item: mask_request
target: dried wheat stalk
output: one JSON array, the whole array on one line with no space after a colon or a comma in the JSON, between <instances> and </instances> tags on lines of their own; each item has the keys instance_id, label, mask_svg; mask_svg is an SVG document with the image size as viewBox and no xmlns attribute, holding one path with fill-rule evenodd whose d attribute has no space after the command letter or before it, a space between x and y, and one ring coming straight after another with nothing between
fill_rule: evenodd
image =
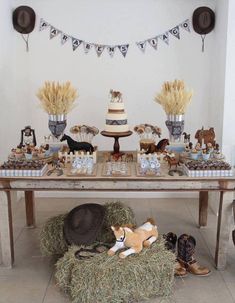
<instances>
[{"instance_id":1,"label":"dried wheat stalk","mask_svg":"<svg viewBox=\"0 0 235 303\"><path fill-rule=\"evenodd\" d=\"M193 94L192 90L190 91L186 91L184 81L180 80L176 80L172 82L166 82L163 84L161 92L155 96L154 100L161 105L166 113L167 114L176 115L180 115L185 113L187 105L190 103Z\"/></svg>"},{"instance_id":2,"label":"dried wheat stalk","mask_svg":"<svg viewBox=\"0 0 235 303\"><path fill-rule=\"evenodd\" d=\"M61 114L66 114L74 108L74 102L77 97L78 97L77 90L72 87L70 82L68 82L61 84L58 81L57 83L53 81L53 82L46 81L43 87L38 90L37 96L41 102L42 107L48 114L52 114L56 115Z\"/></svg>"}]
</instances>

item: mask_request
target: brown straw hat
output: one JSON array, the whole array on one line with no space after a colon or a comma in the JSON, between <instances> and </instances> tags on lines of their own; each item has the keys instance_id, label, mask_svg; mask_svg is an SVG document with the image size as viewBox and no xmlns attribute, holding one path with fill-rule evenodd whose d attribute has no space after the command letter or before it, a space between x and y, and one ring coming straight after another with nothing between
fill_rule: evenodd
<instances>
[{"instance_id":1,"label":"brown straw hat","mask_svg":"<svg viewBox=\"0 0 235 303\"><path fill-rule=\"evenodd\" d=\"M193 22L193 27L195 32L201 35L205 35L209 33L214 29L215 23L215 14L213 10L208 7L199 7L194 11L192 20Z\"/></svg>"},{"instance_id":2,"label":"brown straw hat","mask_svg":"<svg viewBox=\"0 0 235 303\"><path fill-rule=\"evenodd\" d=\"M83 204L74 208L69 212L64 221L64 235L66 242L70 245L74 244L79 245L88 245L95 241L96 237L102 226L103 221L105 213L105 209L104 206L97 204L90 203L88 204Z\"/></svg>"},{"instance_id":3,"label":"brown straw hat","mask_svg":"<svg viewBox=\"0 0 235 303\"><path fill-rule=\"evenodd\" d=\"M36 16L34 11L31 7L25 6L18 6L13 12L13 26L16 31L22 34L28 34L32 32L35 26L35 22Z\"/></svg>"}]
</instances>

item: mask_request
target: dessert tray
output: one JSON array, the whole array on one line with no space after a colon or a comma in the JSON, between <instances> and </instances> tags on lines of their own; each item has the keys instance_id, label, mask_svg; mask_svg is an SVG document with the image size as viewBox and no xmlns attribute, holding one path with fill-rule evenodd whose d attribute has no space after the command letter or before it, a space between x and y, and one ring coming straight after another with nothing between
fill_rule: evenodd
<instances>
[{"instance_id":1,"label":"dessert tray","mask_svg":"<svg viewBox=\"0 0 235 303\"><path fill-rule=\"evenodd\" d=\"M131 167L130 163L124 162L114 161L116 162L107 162L103 164L102 169L102 176L119 177L126 177L131 176Z\"/></svg>"},{"instance_id":2,"label":"dessert tray","mask_svg":"<svg viewBox=\"0 0 235 303\"><path fill-rule=\"evenodd\" d=\"M90 170L86 168L77 169L75 168L70 167L67 172L66 175L69 177L75 177L84 176L91 177L95 177L97 173L97 166L96 164L94 165L93 166L92 170Z\"/></svg>"},{"instance_id":3,"label":"dessert tray","mask_svg":"<svg viewBox=\"0 0 235 303\"><path fill-rule=\"evenodd\" d=\"M31 161L23 160L8 160L8 161L1 165L0 168L0 176L3 177L40 177L44 175L48 168L48 164L42 161L38 160L29 160Z\"/></svg>"},{"instance_id":4,"label":"dessert tray","mask_svg":"<svg viewBox=\"0 0 235 303\"><path fill-rule=\"evenodd\" d=\"M233 176L233 171L231 167L227 162L219 160L209 160L205 161L201 160L202 161L196 160L191 160L183 164L183 170L186 175L192 177L229 177Z\"/></svg>"},{"instance_id":5,"label":"dessert tray","mask_svg":"<svg viewBox=\"0 0 235 303\"><path fill-rule=\"evenodd\" d=\"M158 177L162 176L160 169L155 170L149 169L145 171L144 172L140 165L141 164L136 163L135 165L136 169L136 173L137 177Z\"/></svg>"}]
</instances>

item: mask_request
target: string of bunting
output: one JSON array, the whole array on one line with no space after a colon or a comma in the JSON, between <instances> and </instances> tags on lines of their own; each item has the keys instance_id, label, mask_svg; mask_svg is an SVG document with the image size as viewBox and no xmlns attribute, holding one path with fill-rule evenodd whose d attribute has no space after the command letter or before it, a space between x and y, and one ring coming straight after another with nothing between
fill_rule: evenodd
<instances>
[{"instance_id":1,"label":"string of bunting","mask_svg":"<svg viewBox=\"0 0 235 303\"><path fill-rule=\"evenodd\" d=\"M40 21L40 26L39 31L42 31L46 29L50 29L50 36L49 34L50 39L60 36L61 45L63 45L70 40L71 42L73 51L77 50L78 47L82 45L84 49L85 54L88 54L93 47L95 50L98 57L100 57L104 51L106 49L110 57L113 57L117 49L120 51L124 58L125 58L129 49L129 44L111 45L107 45L96 43L91 43L84 40L72 36L65 33L41 18ZM147 43L157 51L158 43L159 39L165 43L169 46L170 35L180 40L180 27L190 33L191 32L190 27L190 20L186 18L186 20L177 25L161 34L135 43L144 54L146 49Z\"/></svg>"}]
</instances>

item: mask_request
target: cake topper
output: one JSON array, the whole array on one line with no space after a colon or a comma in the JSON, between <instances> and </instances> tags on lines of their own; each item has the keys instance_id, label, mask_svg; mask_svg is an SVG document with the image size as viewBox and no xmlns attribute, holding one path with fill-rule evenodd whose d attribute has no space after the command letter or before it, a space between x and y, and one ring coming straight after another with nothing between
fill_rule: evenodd
<instances>
[{"instance_id":1,"label":"cake topper","mask_svg":"<svg viewBox=\"0 0 235 303\"><path fill-rule=\"evenodd\" d=\"M111 89L110 91L111 97L111 102L123 102L122 99L122 93L118 91L115 91Z\"/></svg>"}]
</instances>

